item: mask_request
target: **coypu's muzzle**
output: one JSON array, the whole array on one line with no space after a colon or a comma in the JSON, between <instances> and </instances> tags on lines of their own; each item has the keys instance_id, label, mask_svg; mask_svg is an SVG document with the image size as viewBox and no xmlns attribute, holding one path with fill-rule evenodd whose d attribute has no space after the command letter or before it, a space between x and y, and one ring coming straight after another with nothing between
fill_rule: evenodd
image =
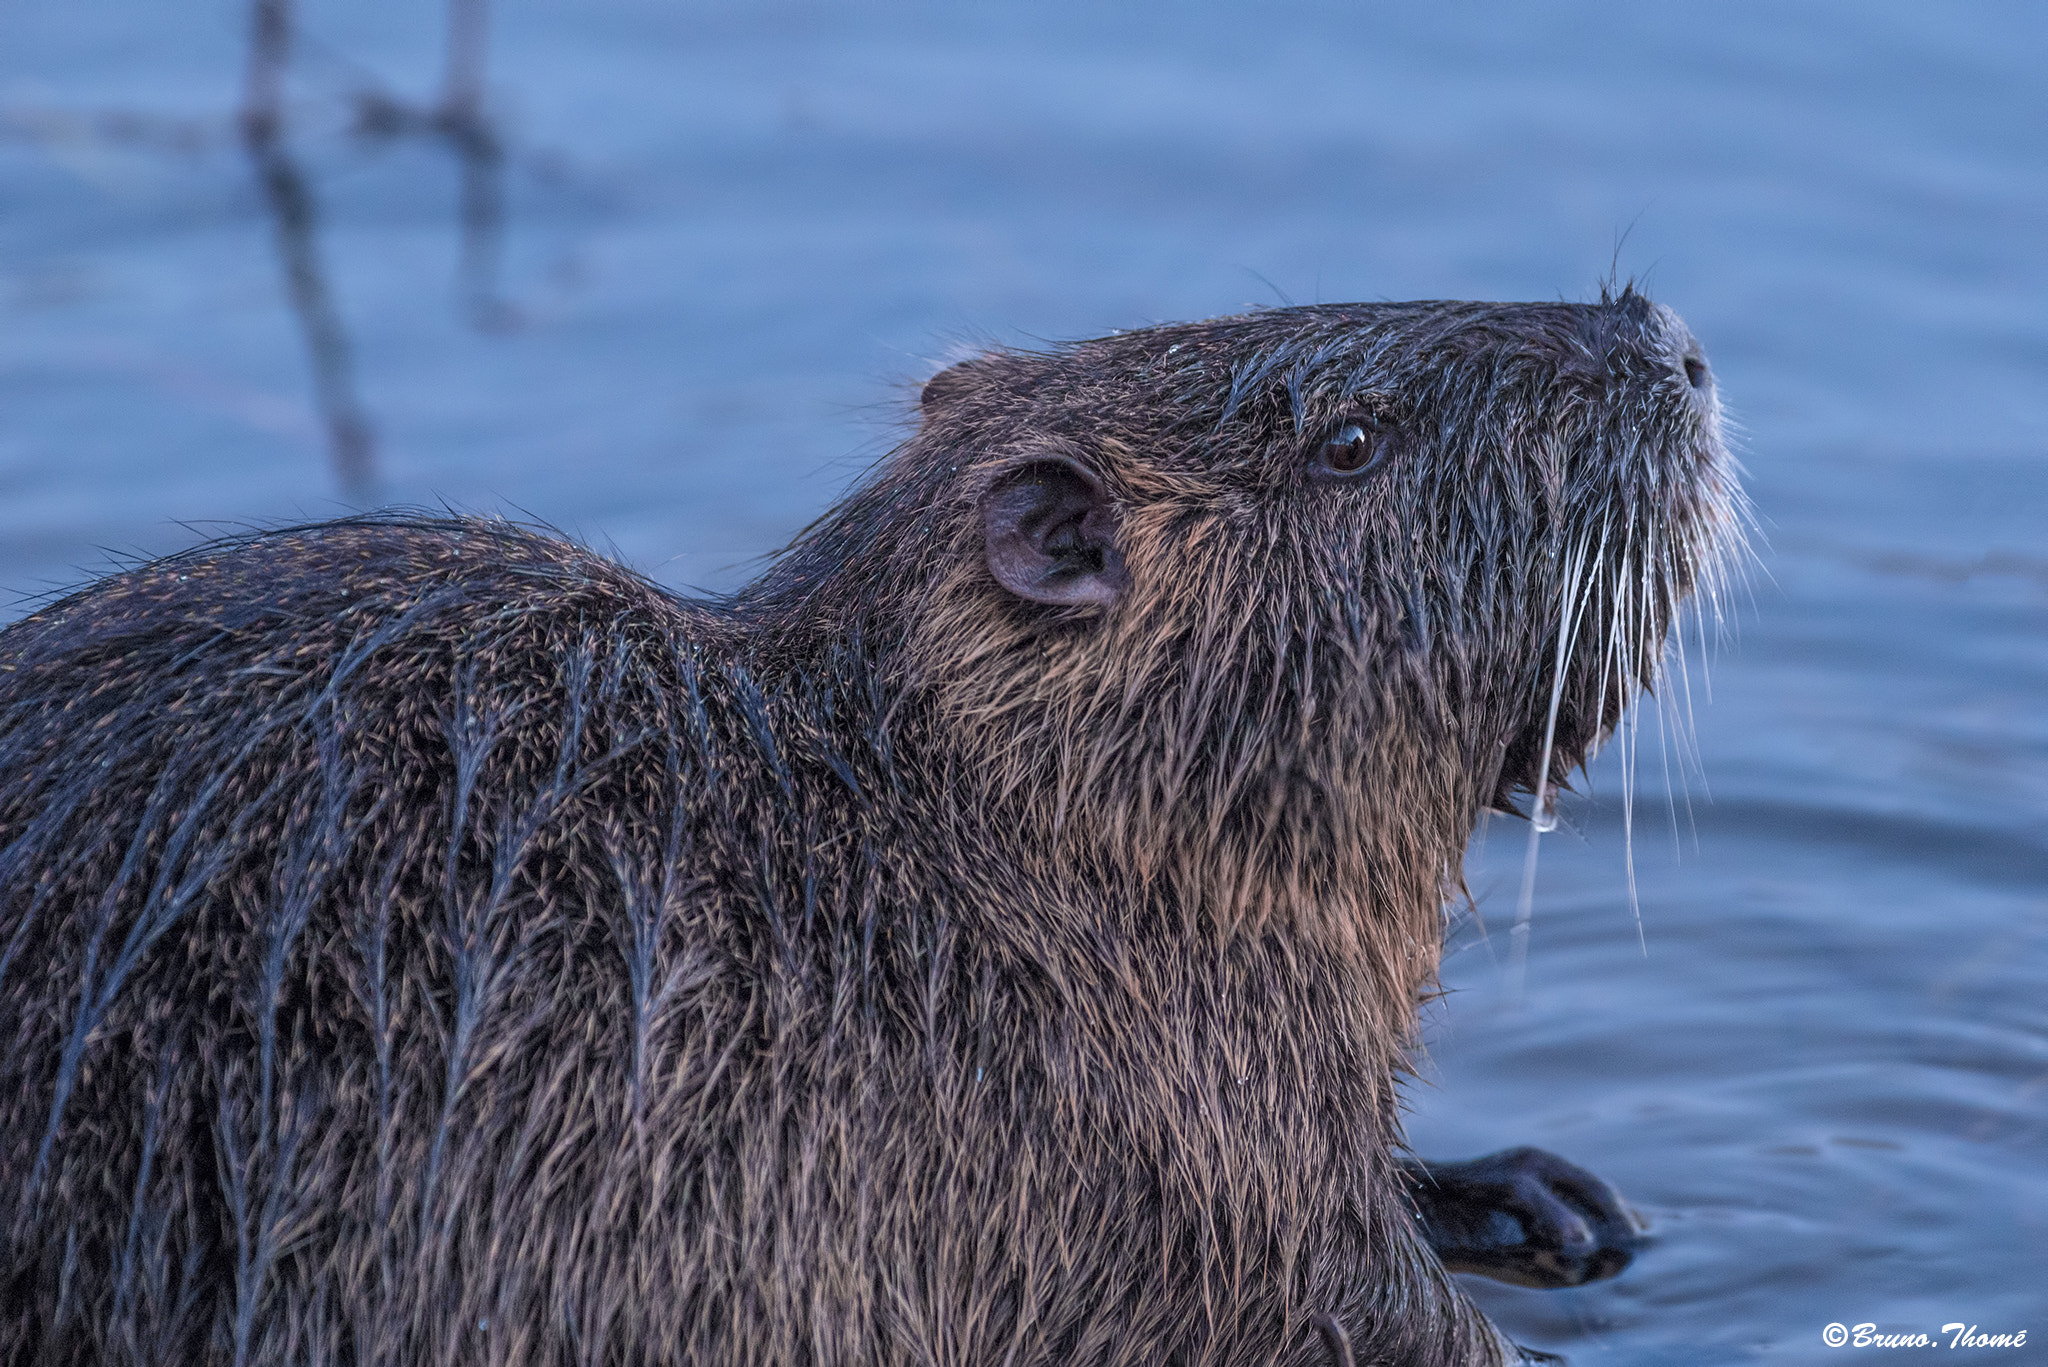
<instances>
[{"instance_id":1,"label":"coypu's muzzle","mask_svg":"<svg viewBox=\"0 0 2048 1367\"><path fill-rule=\"evenodd\" d=\"M1545 633L1533 658L1533 687L1523 697L1523 719L1502 747L1488 805L1513 812L1518 794L1534 795L1539 813L1621 723L1625 709L1639 691L1656 691L1674 647L1682 654L1687 631L1673 638L1672 626L1690 611L1718 623L1727 565L1742 537L1743 503L1723 437L1718 391L1704 352L1682 319L1633 290L1582 308L1580 336L1590 365L1581 375L1587 420L1571 428L1555 519L1532 547L1544 563L1545 590L1532 605Z\"/></svg>"}]
</instances>

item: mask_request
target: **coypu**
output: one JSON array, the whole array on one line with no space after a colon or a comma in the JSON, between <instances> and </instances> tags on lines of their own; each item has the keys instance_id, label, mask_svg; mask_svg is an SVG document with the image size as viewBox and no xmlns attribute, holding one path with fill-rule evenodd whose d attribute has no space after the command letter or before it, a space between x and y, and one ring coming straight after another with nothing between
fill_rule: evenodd
<instances>
[{"instance_id":1,"label":"coypu","mask_svg":"<svg viewBox=\"0 0 2048 1367\"><path fill-rule=\"evenodd\" d=\"M1610 1191L1546 1155L1432 1170L1401 1159L1397 1090L1467 837L1482 809L1546 798L1652 679L1675 606L1715 568L1737 497L1704 364L1681 322L1631 289L1589 305L1387 304L1290 308L963 361L926 385L919 429L741 592L685 600L580 547L506 522L386 515L244 535L114 574L0 632L0 1173L0 1361L1302 1364L1330 1349L1382 1364L1491 1364L1514 1357L1425 1240L1478 1267L1545 1242L1531 1278L1592 1276L1631 1232Z\"/></svg>"}]
</instances>

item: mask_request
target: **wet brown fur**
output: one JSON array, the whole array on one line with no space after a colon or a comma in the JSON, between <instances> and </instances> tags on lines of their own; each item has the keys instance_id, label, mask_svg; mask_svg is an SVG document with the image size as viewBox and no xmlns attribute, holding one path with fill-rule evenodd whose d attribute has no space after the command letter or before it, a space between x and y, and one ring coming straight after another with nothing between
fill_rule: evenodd
<instances>
[{"instance_id":1,"label":"wet brown fur","mask_svg":"<svg viewBox=\"0 0 2048 1367\"><path fill-rule=\"evenodd\" d=\"M687 601L564 541L501 522L382 516L232 539L112 576L0 632L0 1252L0 1362L1302 1364L1320 1359L1312 1317L1336 1315L1364 1363L1495 1364L1509 1351L1421 1243L1397 1177L1397 1078L1437 962L1443 902L1480 809L1535 787L1561 622L1575 622L1550 773L1561 778L1654 672L1670 613L1714 562L1736 498L1711 398L1685 382L1683 326L1630 291L1592 305L1369 305L1282 310L972 360L933 381L918 433L733 599ZM1000 481L1047 459L1082 463L1110 492L1130 590L1107 611L1050 607L1006 594L984 566L978 508ZM1392 437L1385 469L1353 486L1314 484L1305 466L1334 421L1368 410Z\"/></svg>"}]
</instances>

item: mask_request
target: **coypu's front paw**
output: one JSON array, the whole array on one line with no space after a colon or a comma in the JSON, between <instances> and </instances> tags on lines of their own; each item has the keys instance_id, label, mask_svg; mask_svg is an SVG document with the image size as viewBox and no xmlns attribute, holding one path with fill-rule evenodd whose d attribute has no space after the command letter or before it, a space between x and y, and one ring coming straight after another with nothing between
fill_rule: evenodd
<instances>
[{"instance_id":1,"label":"coypu's front paw","mask_svg":"<svg viewBox=\"0 0 2048 1367\"><path fill-rule=\"evenodd\" d=\"M1609 1183L1553 1154L1525 1145L1459 1164L1406 1160L1401 1164L1425 1236L1447 1269L1543 1289L1573 1286L1614 1276L1627 1267L1644 1240L1646 1225Z\"/></svg>"}]
</instances>

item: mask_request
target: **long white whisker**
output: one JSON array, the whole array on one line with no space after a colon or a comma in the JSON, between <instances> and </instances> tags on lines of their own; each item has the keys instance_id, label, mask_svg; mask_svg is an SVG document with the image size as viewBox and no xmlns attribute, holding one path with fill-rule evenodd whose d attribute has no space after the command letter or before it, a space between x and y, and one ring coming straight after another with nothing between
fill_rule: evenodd
<instances>
[{"instance_id":1,"label":"long white whisker","mask_svg":"<svg viewBox=\"0 0 2048 1367\"><path fill-rule=\"evenodd\" d=\"M1555 793L1549 774L1565 676L1576 633L1588 547L1581 541L1567 565L1565 591L1561 607L1560 634L1537 781L1535 800L1529 817L1530 827L1517 912L1510 939L1511 947L1508 999L1511 1005L1519 1005L1526 974L1527 949L1533 910L1533 898L1540 836L1556 826Z\"/></svg>"}]
</instances>

